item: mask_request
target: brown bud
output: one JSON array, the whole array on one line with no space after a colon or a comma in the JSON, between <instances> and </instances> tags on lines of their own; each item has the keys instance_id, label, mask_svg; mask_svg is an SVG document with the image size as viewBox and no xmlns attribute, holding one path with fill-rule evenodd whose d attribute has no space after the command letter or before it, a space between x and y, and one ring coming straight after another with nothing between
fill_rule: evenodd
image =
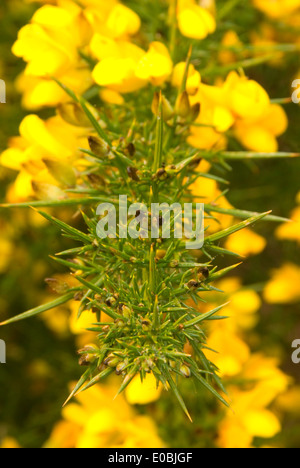
<instances>
[{"instance_id":1,"label":"brown bud","mask_svg":"<svg viewBox=\"0 0 300 468\"><path fill-rule=\"evenodd\" d=\"M113 354L111 354L104 360L104 364L108 366L113 368L117 366L120 361L120 359Z\"/></svg>"},{"instance_id":2,"label":"brown bud","mask_svg":"<svg viewBox=\"0 0 300 468\"><path fill-rule=\"evenodd\" d=\"M138 175L138 169L133 167L127 167L127 173L130 178L135 181L139 181L140 179Z\"/></svg>"},{"instance_id":3,"label":"brown bud","mask_svg":"<svg viewBox=\"0 0 300 468\"><path fill-rule=\"evenodd\" d=\"M113 307L115 306L117 301L116 300L113 296L111 297L110 297L105 300L105 304L109 307Z\"/></svg>"},{"instance_id":4,"label":"brown bud","mask_svg":"<svg viewBox=\"0 0 300 468\"><path fill-rule=\"evenodd\" d=\"M197 118L199 115L201 108L201 107L200 103L195 103L191 108L190 112L190 116L189 116L191 121L194 122Z\"/></svg>"},{"instance_id":5,"label":"brown bud","mask_svg":"<svg viewBox=\"0 0 300 468\"><path fill-rule=\"evenodd\" d=\"M127 147L125 148L125 152L129 154L129 156L133 157L135 155L136 149L134 144L133 143L129 143Z\"/></svg>"},{"instance_id":6,"label":"brown bud","mask_svg":"<svg viewBox=\"0 0 300 468\"><path fill-rule=\"evenodd\" d=\"M187 284L188 285L186 285L188 289L193 290L194 290L198 289L199 285L199 282L194 280L190 280Z\"/></svg>"},{"instance_id":7,"label":"brown bud","mask_svg":"<svg viewBox=\"0 0 300 468\"><path fill-rule=\"evenodd\" d=\"M203 281L207 280L209 277L210 272L208 268L206 267L202 267L204 268L199 268L198 273L198 280L202 282Z\"/></svg>"},{"instance_id":8,"label":"brown bud","mask_svg":"<svg viewBox=\"0 0 300 468\"><path fill-rule=\"evenodd\" d=\"M149 331L151 324L150 320L146 319L145 318L142 322L142 327L144 331Z\"/></svg>"},{"instance_id":9,"label":"brown bud","mask_svg":"<svg viewBox=\"0 0 300 468\"><path fill-rule=\"evenodd\" d=\"M91 150L96 156L101 157L105 157L109 155L110 153L110 148L108 144L102 139L98 138L100 137L89 136L88 139L89 145Z\"/></svg>"}]
</instances>

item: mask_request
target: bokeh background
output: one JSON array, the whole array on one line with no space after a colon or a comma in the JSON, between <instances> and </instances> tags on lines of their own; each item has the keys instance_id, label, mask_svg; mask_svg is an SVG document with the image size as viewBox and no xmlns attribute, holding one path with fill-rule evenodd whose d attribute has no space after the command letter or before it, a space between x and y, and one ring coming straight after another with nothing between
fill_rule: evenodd
<instances>
[{"instance_id":1,"label":"bokeh background","mask_svg":"<svg viewBox=\"0 0 300 468\"><path fill-rule=\"evenodd\" d=\"M7 342L7 365L0 365L0 446L9 448L14 447L73 446L84 431L84 418L93 411L85 398L81 397L82 416L71 412L62 416L61 407L69 391L70 383L79 378L81 371L77 363L76 351L85 338L72 318L72 311L62 308L53 315L49 314L0 329L0 338ZM281 369L288 377L288 387L272 403L272 411L281 422L283 428L268 440L256 438L253 442L254 446L300 448L300 365L292 364L292 341L300 337L300 259L299 255L300 231L294 227L292 234L279 231L277 225L262 223L255 229L260 238L236 240L236 246L249 257L233 276L257 294L260 300L254 325L243 330L243 338L254 354L261 353L277 360ZM41 221L29 211L0 209L0 319L7 318L34 307L50 294L43 279L57 274L57 268L47 256L70 245L59 236L56 229ZM145 446L152 443L175 447L207 447L221 445L219 429L225 417L223 410L216 409L216 404L206 394L198 396L192 392L188 381L183 390L197 415L192 426L178 410L174 415L174 402L166 395L149 397L149 404L139 404L138 389L120 400L116 407L110 401L116 383L112 382L95 391L89 398L97 406L107 404L110 409L110 418L118 419L133 437L125 443L135 446ZM276 215L287 217L295 213L295 207L300 204L299 190L300 159L232 163L233 171L228 175L231 185L229 200L235 207L262 212L272 209ZM22 105L15 81L24 67L24 63L12 55L11 49L20 28L27 23L40 4L15 0L2 0L0 8L0 77L7 83L7 104L0 104L0 152L6 149L9 138L18 134L19 123L28 112ZM266 63L247 69L247 75L264 86L272 98L290 97L291 84L299 71L299 54L287 54L275 63ZM245 40L254 40L254 24L272 25L272 20L249 1L242 7L237 7L225 24L223 34L228 30L234 31ZM289 103L284 106L289 118L289 129L280 139L280 150L296 152L300 149L299 106ZM124 443L121 428L107 422L96 442L85 434L81 445L120 446ZM0 165L0 198L4 201L16 176L14 171ZM299 40L299 23L288 42ZM38 112L42 118L52 115L50 109ZM143 437L133 428L143 428ZM267 33L262 41L270 40ZM171 411L175 418L166 417ZM267 242L260 243L263 237Z\"/></svg>"}]
</instances>

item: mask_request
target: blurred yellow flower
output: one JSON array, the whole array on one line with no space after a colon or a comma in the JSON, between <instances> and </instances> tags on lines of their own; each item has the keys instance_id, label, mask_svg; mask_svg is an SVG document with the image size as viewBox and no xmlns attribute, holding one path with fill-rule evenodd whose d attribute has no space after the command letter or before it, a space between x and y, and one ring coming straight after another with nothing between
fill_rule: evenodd
<instances>
[{"instance_id":1,"label":"blurred yellow flower","mask_svg":"<svg viewBox=\"0 0 300 468\"><path fill-rule=\"evenodd\" d=\"M55 428L50 438L46 443L44 448L156 448L165 447L157 433L157 429L153 421L147 416L139 416L128 404L122 394L115 400L114 398L119 387L112 381L109 385L95 386L83 393L79 394L76 398L79 403L72 403L68 405L63 409L62 413L64 421L59 423Z\"/></svg>"},{"instance_id":2,"label":"blurred yellow flower","mask_svg":"<svg viewBox=\"0 0 300 468\"><path fill-rule=\"evenodd\" d=\"M136 72L139 62L144 57L145 53L142 49L135 45L128 42L114 42L96 34L91 43L91 49L101 61L95 66L93 73L93 77L96 83L117 92L123 93L127 93L135 91L141 88L147 84L147 80L138 77Z\"/></svg>"},{"instance_id":3,"label":"blurred yellow flower","mask_svg":"<svg viewBox=\"0 0 300 468\"><path fill-rule=\"evenodd\" d=\"M4 237L0 237L0 274L4 273L7 269L13 256L14 250L14 245L12 241Z\"/></svg>"},{"instance_id":4,"label":"blurred yellow flower","mask_svg":"<svg viewBox=\"0 0 300 468\"><path fill-rule=\"evenodd\" d=\"M250 350L247 344L234 333L228 330L223 330L219 328L210 333L207 344L209 348L215 351L217 354L208 350L205 351L205 355L218 367L221 376L234 376L238 374L242 371L244 365L248 360L250 356Z\"/></svg>"},{"instance_id":5,"label":"blurred yellow flower","mask_svg":"<svg viewBox=\"0 0 300 468\"><path fill-rule=\"evenodd\" d=\"M276 230L276 234L279 239L284 240L294 240L300 243L300 207L296 207L291 214L290 218L291 218L292 222L288 222L283 224Z\"/></svg>"},{"instance_id":6,"label":"blurred yellow flower","mask_svg":"<svg viewBox=\"0 0 300 468\"><path fill-rule=\"evenodd\" d=\"M300 282L300 268L294 264L288 263L279 268L279 269L273 271L271 279L264 289L264 297L266 301L272 304L276 303L281 304L298 302L300 299L300 290L299 286Z\"/></svg>"},{"instance_id":7,"label":"blurred yellow flower","mask_svg":"<svg viewBox=\"0 0 300 468\"><path fill-rule=\"evenodd\" d=\"M21 447L15 439L11 437L6 437L0 441L0 448L3 449L17 449L21 448Z\"/></svg>"},{"instance_id":8,"label":"blurred yellow flower","mask_svg":"<svg viewBox=\"0 0 300 468\"><path fill-rule=\"evenodd\" d=\"M224 35L222 41L222 49L219 53L219 61L224 64L232 63L236 61L236 53L230 50L229 51L230 47L242 48L243 44L240 40L239 37L235 31L231 30L228 30ZM228 48L228 50L225 49Z\"/></svg>"},{"instance_id":9,"label":"blurred yellow flower","mask_svg":"<svg viewBox=\"0 0 300 468\"><path fill-rule=\"evenodd\" d=\"M65 196L58 186L72 183L75 179L75 167L81 164L81 155L79 148L87 147L87 137L89 129L69 125L59 115L44 121L37 116L32 114L25 117L20 126L20 136L10 140L10 147L1 154L1 165L20 172L14 184L14 194L10 195L10 200L21 201L35 195L39 198L52 199L57 199ZM55 161L59 170L55 170L54 163Z\"/></svg>"},{"instance_id":10,"label":"blurred yellow flower","mask_svg":"<svg viewBox=\"0 0 300 468\"><path fill-rule=\"evenodd\" d=\"M172 72L173 64L168 50L165 45L159 42L151 43L148 51L140 60L137 66L136 71L136 76L142 80L150 81L152 85L157 86L161 86L170 76Z\"/></svg>"},{"instance_id":11,"label":"blurred yellow flower","mask_svg":"<svg viewBox=\"0 0 300 468\"><path fill-rule=\"evenodd\" d=\"M198 5L195 0L178 0L177 7L177 16L179 29L182 35L190 38L199 39L203 39L216 30L216 21L214 17L210 11Z\"/></svg>"},{"instance_id":12,"label":"blurred yellow flower","mask_svg":"<svg viewBox=\"0 0 300 468\"><path fill-rule=\"evenodd\" d=\"M186 85L186 90L190 95L194 95L198 90L201 80L201 76L199 72L195 68L192 64L189 66ZM179 89L181 87L183 80L186 67L186 62L180 62L174 67L172 76L171 81L171 85Z\"/></svg>"},{"instance_id":13,"label":"blurred yellow flower","mask_svg":"<svg viewBox=\"0 0 300 468\"><path fill-rule=\"evenodd\" d=\"M280 136L287 130L288 124L287 115L281 106L273 104L269 106L261 116L257 119L246 119L237 122L234 131L236 136L240 141L244 147L250 150L260 152L274 152L278 151L278 143L276 137Z\"/></svg>"},{"instance_id":14,"label":"blurred yellow flower","mask_svg":"<svg viewBox=\"0 0 300 468\"><path fill-rule=\"evenodd\" d=\"M256 7L266 14L272 18L281 18L286 15L288 15L292 13L300 7L300 0L253 0L254 6Z\"/></svg>"},{"instance_id":15,"label":"blurred yellow flower","mask_svg":"<svg viewBox=\"0 0 300 468\"><path fill-rule=\"evenodd\" d=\"M219 446L223 448L250 448L254 437L271 438L275 436L281 429L281 425L278 417L269 408L270 404L274 401L276 397L286 391L289 383L289 378L278 369L278 363L275 359L269 358L259 354L254 354L249 360L244 367L240 377L242 379L249 382L248 387L244 391L236 387L229 388L229 393L232 400L232 409L228 410L226 416L220 424L218 442Z\"/></svg>"},{"instance_id":16,"label":"blurred yellow flower","mask_svg":"<svg viewBox=\"0 0 300 468\"><path fill-rule=\"evenodd\" d=\"M147 374L145 379L142 383L139 375L136 376L126 389L125 392L126 399L130 405L134 405L136 404L143 405L151 403L159 399L162 391L161 384L157 389L157 382L153 374Z\"/></svg>"},{"instance_id":17,"label":"blurred yellow flower","mask_svg":"<svg viewBox=\"0 0 300 468\"><path fill-rule=\"evenodd\" d=\"M230 236L227 240L225 244L226 249L234 252L244 257L252 255L256 255L260 253L266 248L267 242L264 238L256 233L250 229L246 228Z\"/></svg>"}]
</instances>

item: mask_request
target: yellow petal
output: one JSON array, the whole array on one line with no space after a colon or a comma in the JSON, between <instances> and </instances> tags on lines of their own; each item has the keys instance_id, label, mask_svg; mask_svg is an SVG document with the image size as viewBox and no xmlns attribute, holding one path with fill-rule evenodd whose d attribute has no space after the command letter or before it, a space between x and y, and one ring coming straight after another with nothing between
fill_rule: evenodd
<instances>
[{"instance_id":1,"label":"yellow petal","mask_svg":"<svg viewBox=\"0 0 300 468\"><path fill-rule=\"evenodd\" d=\"M161 394L162 389L161 386L157 389L157 383L155 377L150 373L142 383L139 375L135 377L126 390L125 393L127 401L132 405L137 404L143 405L148 404L155 401L159 399Z\"/></svg>"}]
</instances>

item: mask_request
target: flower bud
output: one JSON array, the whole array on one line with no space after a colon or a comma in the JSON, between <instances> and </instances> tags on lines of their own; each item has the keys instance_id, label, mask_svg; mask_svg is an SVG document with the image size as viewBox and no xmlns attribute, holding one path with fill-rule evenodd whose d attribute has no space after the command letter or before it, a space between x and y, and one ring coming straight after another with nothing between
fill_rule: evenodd
<instances>
[{"instance_id":1,"label":"flower bud","mask_svg":"<svg viewBox=\"0 0 300 468\"><path fill-rule=\"evenodd\" d=\"M85 347L79 350L78 352L81 356L79 360L79 365L82 366L88 366L96 360L98 348L95 346L85 346Z\"/></svg>"},{"instance_id":2,"label":"flower bud","mask_svg":"<svg viewBox=\"0 0 300 468\"><path fill-rule=\"evenodd\" d=\"M199 269L197 275L198 275L198 279L201 283L202 282L208 279L210 273L208 268L206 267Z\"/></svg>"},{"instance_id":3,"label":"flower bud","mask_svg":"<svg viewBox=\"0 0 300 468\"><path fill-rule=\"evenodd\" d=\"M130 178L135 181L139 181L140 179L138 175L138 169L133 167L127 167L127 173Z\"/></svg>"},{"instance_id":4,"label":"flower bud","mask_svg":"<svg viewBox=\"0 0 300 468\"><path fill-rule=\"evenodd\" d=\"M121 374L126 367L128 363L128 361L124 360L126 361L119 362L119 363L116 367L116 374L119 375Z\"/></svg>"},{"instance_id":5,"label":"flower bud","mask_svg":"<svg viewBox=\"0 0 300 468\"><path fill-rule=\"evenodd\" d=\"M166 180L168 177L168 175L165 169L166 168L160 168L153 177L154 180Z\"/></svg>"},{"instance_id":6,"label":"flower bud","mask_svg":"<svg viewBox=\"0 0 300 468\"><path fill-rule=\"evenodd\" d=\"M120 359L113 354L111 354L104 360L104 364L108 366L113 368L117 366L120 361Z\"/></svg>"},{"instance_id":7,"label":"flower bud","mask_svg":"<svg viewBox=\"0 0 300 468\"><path fill-rule=\"evenodd\" d=\"M128 319L132 316L132 312L130 308L123 304L120 309L123 316Z\"/></svg>"},{"instance_id":8,"label":"flower bud","mask_svg":"<svg viewBox=\"0 0 300 468\"><path fill-rule=\"evenodd\" d=\"M165 251L167 250L157 250L156 254L156 258L161 260L162 259L164 258L167 252Z\"/></svg>"},{"instance_id":9,"label":"flower bud","mask_svg":"<svg viewBox=\"0 0 300 468\"><path fill-rule=\"evenodd\" d=\"M144 331L149 331L151 326L151 324L150 320L146 319L145 318L142 322L142 327Z\"/></svg>"},{"instance_id":10,"label":"flower bud","mask_svg":"<svg viewBox=\"0 0 300 468\"><path fill-rule=\"evenodd\" d=\"M116 300L113 296L111 297L110 297L105 300L105 304L109 307L113 307L115 306L117 301Z\"/></svg>"},{"instance_id":11,"label":"flower bud","mask_svg":"<svg viewBox=\"0 0 300 468\"><path fill-rule=\"evenodd\" d=\"M176 102L176 113L181 117L185 119L185 118L189 117L191 109L190 100L189 102L189 97L186 91L184 91L184 92L180 94Z\"/></svg>"},{"instance_id":12,"label":"flower bud","mask_svg":"<svg viewBox=\"0 0 300 468\"><path fill-rule=\"evenodd\" d=\"M46 278L45 281L46 283L52 290L53 291L59 294L63 294L67 292L69 289L69 285L66 283L56 278Z\"/></svg>"},{"instance_id":13,"label":"flower bud","mask_svg":"<svg viewBox=\"0 0 300 468\"><path fill-rule=\"evenodd\" d=\"M91 123L81 106L77 103L73 102L68 103L60 104L57 109L58 113L63 120L71 125L81 127L87 127L87 128L91 127Z\"/></svg>"},{"instance_id":14,"label":"flower bud","mask_svg":"<svg viewBox=\"0 0 300 468\"><path fill-rule=\"evenodd\" d=\"M51 175L62 185L72 187L76 185L76 175L74 170L70 165L62 163L62 162L44 158L43 161Z\"/></svg>"},{"instance_id":15,"label":"flower bud","mask_svg":"<svg viewBox=\"0 0 300 468\"><path fill-rule=\"evenodd\" d=\"M89 145L91 150L96 156L101 157L105 157L109 155L110 153L110 148L108 144L102 139L98 137L93 136L89 136L88 139Z\"/></svg>"},{"instance_id":16,"label":"flower bud","mask_svg":"<svg viewBox=\"0 0 300 468\"><path fill-rule=\"evenodd\" d=\"M180 373L186 378L190 378L191 376L191 371L189 367L187 365L183 364L184 365L181 365L180 369Z\"/></svg>"},{"instance_id":17,"label":"flower bud","mask_svg":"<svg viewBox=\"0 0 300 468\"><path fill-rule=\"evenodd\" d=\"M163 121L168 122L174 115L174 111L169 101L162 95L161 98ZM160 93L156 92L153 99L152 106L152 111L155 116L159 116L160 97Z\"/></svg>"},{"instance_id":18,"label":"flower bud","mask_svg":"<svg viewBox=\"0 0 300 468\"><path fill-rule=\"evenodd\" d=\"M65 192L57 186L45 183L34 181L31 182L32 188L37 198L41 200L62 200L66 198Z\"/></svg>"},{"instance_id":19,"label":"flower bud","mask_svg":"<svg viewBox=\"0 0 300 468\"><path fill-rule=\"evenodd\" d=\"M197 290L199 286L199 282L194 280L190 280L186 285L187 288L191 290Z\"/></svg>"},{"instance_id":20,"label":"flower bud","mask_svg":"<svg viewBox=\"0 0 300 468\"><path fill-rule=\"evenodd\" d=\"M201 107L200 103L195 103L191 108L189 117L192 122L193 122L198 118L201 108Z\"/></svg>"}]
</instances>

